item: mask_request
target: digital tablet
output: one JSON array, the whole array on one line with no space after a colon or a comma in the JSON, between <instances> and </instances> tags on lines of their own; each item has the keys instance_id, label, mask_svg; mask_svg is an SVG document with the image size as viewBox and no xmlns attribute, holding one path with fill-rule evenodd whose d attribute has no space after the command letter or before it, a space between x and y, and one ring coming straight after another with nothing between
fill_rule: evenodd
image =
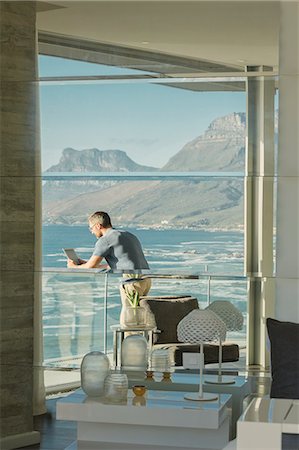
<instances>
[{"instance_id":1,"label":"digital tablet","mask_svg":"<svg viewBox=\"0 0 299 450\"><path fill-rule=\"evenodd\" d=\"M73 248L64 248L62 249L65 254L69 259L73 260L76 264L80 264L78 256Z\"/></svg>"}]
</instances>

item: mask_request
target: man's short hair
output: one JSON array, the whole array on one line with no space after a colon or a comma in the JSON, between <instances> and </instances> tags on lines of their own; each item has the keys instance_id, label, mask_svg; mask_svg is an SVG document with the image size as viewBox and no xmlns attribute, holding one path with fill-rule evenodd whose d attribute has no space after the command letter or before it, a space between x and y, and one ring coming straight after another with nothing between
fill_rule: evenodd
<instances>
[{"instance_id":1,"label":"man's short hair","mask_svg":"<svg viewBox=\"0 0 299 450\"><path fill-rule=\"evenodd\" d=\"M99 211L94 213L89 216L88 220L91 225L96 225L94 224L99 223L105 228L112 227L110 216L109 217L108 213L101 211Z\"/></svg>"}]
</instances>

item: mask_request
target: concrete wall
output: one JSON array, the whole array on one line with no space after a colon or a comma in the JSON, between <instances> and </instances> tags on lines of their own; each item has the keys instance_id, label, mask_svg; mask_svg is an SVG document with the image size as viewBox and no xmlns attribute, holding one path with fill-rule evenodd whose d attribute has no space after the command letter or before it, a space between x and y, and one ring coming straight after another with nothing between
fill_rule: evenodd
<instances>
[{"instance_id":1,"label":"concrete wall","mask_svg":"<svg viewBox=\"0 0 299 450\"><path fill-rule=\"evenodd\" d=\"M37 66L36 57L35 2L14 2L0 1L1 52L0 68L1 94L1 208L0 228L1 268L1 302L0 306L1 326L1 448L12 448L30 443L38 442L38 433L33 432L32 398L33 390L33 318L34 286L36 198L36 175L39 162L39 130L37 116L37 87L35 82Z\"/></svg>"},{"instance_id":2,"label":"concrete wall","mask_svg":"<svg viewBox=\"0 0 299 450\"><path fill-rule=\"evenodd\" d=\"M295 2L280 2L280 39L279 46L280 50L279 79L279 144L277 188L277 265L276 288L276 319L299 323L299 126L299 36L298 32L299 26L299 1Z\"/></svg>"}]
</instances>

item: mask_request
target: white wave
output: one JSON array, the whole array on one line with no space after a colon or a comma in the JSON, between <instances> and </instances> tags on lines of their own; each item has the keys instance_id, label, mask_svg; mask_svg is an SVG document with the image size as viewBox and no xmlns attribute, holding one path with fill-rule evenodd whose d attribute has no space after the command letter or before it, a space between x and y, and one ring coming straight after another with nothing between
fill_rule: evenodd
<instances>
[{"instance_id":1,"label":"white wave","mask_svg":"<svg viewBox=\"0 0 299 450\"><path fill-rule=\"evenodd\" d=\"M178 266L183 265L184 262L182 261L150 261L150 266L155 265L172 266Z\"/></svg>"},{"instance_id":2,"label":"white wave","mask_svg":"<svg viewBox=\"0 0 299 450\"><path fill-rule=\"evenodd\" d=\"M193 251L194 250L176 251L166 250L161 252L162 251L151 252L151 256L158 256L161 258L171 258L169 257L178 258L188 258L198 254L202 252L200 252L195 250ZM177 259L174 261L177 262Z\"/></svg>"},{"instance_id":3,"label":"white wave","mask_svg":"<svg viewBox=\"0 0 299 450\"><path fill-rule=\"evenodd\" d=\"M178 243L180 244L152 244L152 247L181 247L183 243Z\"/></svg>"},{"instance_id":4,"label":"white wave","mask_svg":"<svg viewBox=\"0 0 299 450\"><path fill-rule=\"evenodd\" d=\"M74 328L72 327L79 328L90 328L88 324L75 324L63 325L57 324L59 325L44 325L43 328L46 329L59 329Z\"/></svg>"},{"instance_id":5,"label":"white wave","mask_svg":"<svg viewBox=\"0 0 299 450\"><path fill-rule=\"evenodd\" d=\"M183 251L180 251L174 252L174 250L168 249L162 249L164 250L158 249L154 249L149 252L148 253L148 254L153 255L162 255L169 256L169 254L174 253L184 254L183 253Z\"/></svg>"},{"instance_id":6,"label":"white wave","mask_svg":"<svg viewBox=\"0 0 299 450\"><path fill-rule=\"evenodd\" d=\"M93 311L83 311L81 310L80 312L76 312L80 314L80 318L81 316L86 317L94 316L95 314L95 312Z\"/></svg>"},{"instance_id":7,"label":"white wave","mask_svg":"<svg viewBox=\"0 0 299 450\"><path fill-rule=\"evenodd\" d=\"M235 252L236 253L225 253L218 255L218 254L214 256L216 257L220 260L221 259L221 260L226 259L224 260L230 259L228 260L237 259L235 260L243 259L243 255L239 253Z\"/></svg>"},{"instance_id":8,"label":"white wave","mask_svg":"<svg viewBox=\"0 0 299 450\"><path fill-rule=\"evenodd\" d=\"M187 245L202 244L214 245L214 244L218 245L222 245L226 243L227 241L224 242L220 241L207 241L197 240L195 241L183 241L179 244L183 245Z\"/></svg>"},{"instance_id":9,"label":"white wave","mask_svg":"<svg viewBox=\"0 0 299 450\"><path fill-rule=\"evenodd\" d=\"M182 263L184 264L182 265L187 265L192 264L192 266L198 264L204 264L206 262L206 258L205 255L199 256L200 255L196 255L196 257L184 260Z\"/></svg>"}]
</instances>

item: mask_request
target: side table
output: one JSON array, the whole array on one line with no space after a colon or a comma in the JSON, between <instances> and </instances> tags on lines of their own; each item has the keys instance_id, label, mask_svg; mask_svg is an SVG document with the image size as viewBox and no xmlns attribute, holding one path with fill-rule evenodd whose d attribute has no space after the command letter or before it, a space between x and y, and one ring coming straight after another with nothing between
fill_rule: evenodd
<instances>
[{"instance_id":1,"label":"side table","mask_svg":"<svg viewBox=\"0 0 299 450\"><path fill-rule=\"evenodd\" d=\"M126 332L132 332L141 333L146 338L148 342L149 354L150 354L152 348L153 342L153 333L156 327L148 326L139 327L141 326L135 326L125 327L120 324L116 324L109 327L113 332L113 365L119 368L122 366L121 359L121 351L122 343L124 339Z\"/></svg>"},{"instance_id":2,"label":"side table","mask_svg":"<svg viewBox=\"0 0 299 450\"><path fill-rule=\"evenodd\" d=\"M280 450L283 448L290 448L282 446L282 438L283 434L291 434L298 442L299 438L299 404L298 400L261 397L253 399L242 416L238 421L237 428L238 428L237 441L237 450L253 450L259 448L263 449ZM294 448L293 444L291 448Z\"/></svg>"}]
</instances>

